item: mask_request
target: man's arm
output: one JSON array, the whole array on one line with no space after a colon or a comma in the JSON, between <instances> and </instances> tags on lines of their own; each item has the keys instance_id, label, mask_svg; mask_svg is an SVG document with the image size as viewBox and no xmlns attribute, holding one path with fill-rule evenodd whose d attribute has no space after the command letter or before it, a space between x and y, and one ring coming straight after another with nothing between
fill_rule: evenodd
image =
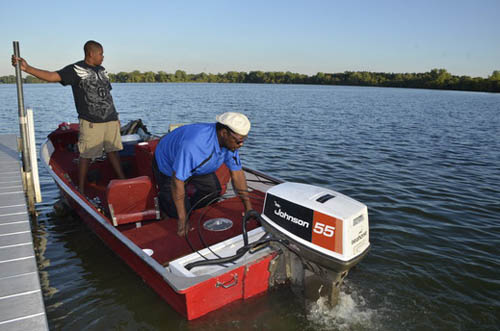
<instances>
[{"instance_id":1,"label":"man's arm","mask_svg":"<svg viewBox=\"0 0 500 331\"><path fill-rule=\"evenodd\" d=\"M15 57L17 56L12 55L12 65L15 66L19 62L21 70L38 78L49 82L58 82L62 81L60 76L57 72L49 71L38 69L29 65L23 58Z\"/></svg>"},{"instance_id":2,"label":"man's arm","mask_svg":"<svg viewBox=\"0 0 500 331\"><path fill-rule=\"evenodd\" d=\"M172 198L174 202L177 211L178 217L178 230L177 234L180 236L184 236L187 232L186 225L186 211L184 202L185 196L185 190L184 181L180 180L175 176L175 172L173 172L171 179L171 186Z\"/></svg>"},{"instance_id":3,"label":"man's arm","mask_svg":"<svg viewBox=\"0 0 500 331\"><path fill-rule=\"evenodd\" d=\"M243 203L245 208L245 212L252 210L252 206L250 201L246 179L245 175L243 171L244 170L238 170L234 171L230 171L233 184L235 191L239 196L241 199Z\"/></svg>"}]
</instances>

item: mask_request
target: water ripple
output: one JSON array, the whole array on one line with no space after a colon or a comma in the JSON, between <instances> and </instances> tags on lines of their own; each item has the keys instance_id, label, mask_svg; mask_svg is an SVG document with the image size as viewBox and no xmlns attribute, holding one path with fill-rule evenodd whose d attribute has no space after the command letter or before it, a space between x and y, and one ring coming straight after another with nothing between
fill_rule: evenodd
<instances>
[{"instance_id":1,"label":"water ripple","mask_svg":"<svg viewBox=\"0 0 500 331\"><path fill-rule=\"evenodd\" d=\"M499 94L397 89L287 85L189 84L114 84L113 95L122 123L140 117L151 131L158 134L166 132L169 124L214 120L216 114L225 111L244 111L253 122L250 137L241 152L244 164L283 179L323 186L342 192L368 205L370 220L372 250L362 263L351 271L341 293L341 305L332 310L318 302L305 304L286 288L243 303L237 303L197 321L187 323L167 306L76 219L54 213L52 207L60 194L48 175L41 169L44 202L39 205L40 214L33 226L42 285L51 328L98 330L107 328L157 330L163 329L214 330L240 329L335 330L408 330L439 329L444 330L497 329L500 322L498 241L500 237L500 139ZM56 84L25 85L25 103L34 107L37 145L61 121L77 121L71 91ZM0 120L4 123L17 123L16 87L0 84ZM17 127L3 125L0 133L16 133Z\"/></svg>"}]
</instances>

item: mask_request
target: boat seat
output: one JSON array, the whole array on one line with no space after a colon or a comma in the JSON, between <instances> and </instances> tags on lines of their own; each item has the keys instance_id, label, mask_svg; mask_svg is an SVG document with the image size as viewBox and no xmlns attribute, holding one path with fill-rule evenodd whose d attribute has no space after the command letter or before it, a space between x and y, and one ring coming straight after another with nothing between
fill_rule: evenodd
<instances>
[{"instance_id":1,"label":"boat seat","mask_svg":"<svg viewBox=\"0 0 500 331\"><path fill-rule=\"evenodd\" d=\"M149 176L153 181L155 180L154 175L152 169L152 165L154 152L159 141L160 140L153 140L151 141L138 143L135 147L135 159L137 172L139 176Z\"/></svg>"},{"instance_id":2,"label":"boat seat","mask_svg":"<svg viewBox=\"0 0 500 331\"><path fill-rule=\"evenodd\" d=\"M129 179L115 179L110 181L107 187L106 194L107 202L111 218L114 226L131 223L136 223L137 228L141 225L140 221L151 220L156 220L160 219L160 213L156 189L150 177L146 176L142 176Z\"/></svg>"},{"instance_id":3,"label":"boat seat","mask_svg":"<svg viewBox=\"0 0 500 331\"><path fill-rule=\"evenodd\" d=\"M226 193L228 183L231 178L230 172L227 166L223 163L216 171L215 173L220 183L221 187L221 191L220 195L222 195Z\"/></svg>"}]
</instances>

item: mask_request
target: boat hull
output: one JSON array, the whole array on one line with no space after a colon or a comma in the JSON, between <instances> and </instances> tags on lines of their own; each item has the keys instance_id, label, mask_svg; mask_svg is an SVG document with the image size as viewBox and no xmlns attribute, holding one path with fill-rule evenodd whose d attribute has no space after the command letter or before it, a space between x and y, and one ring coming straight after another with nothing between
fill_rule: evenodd
<instances>
[{"instance_id":1,"label":"boat hull","mask_svg":"<svg viewBox=\"0 0 500 331\"><path fill-rule=\"evenodd\" d=\"M175 291L155 269L143 257L139 256L125 243L121 240L104 225L96 220L94 215L75 201L70 194L61 189L62 194L69 205L72 209L86 225L90 229L118 256L133 270L164 300L173 308L189 320L195 319L235 301L252 297L266 292L269 287L269 265L276 254L269 254L253 262L228 271L218 276L206 280L179 292Z\"/></svg>"},{"instance_id":2,"label":"boat hull","mask_svg":"<svg viewBox=\"0 0 500 331\"><path fill-rule=\"evenodd\" d=\"M55 181L60 190L64 200L86 225L90 229L149 286L176 311L190 320L195 319L235 301L249 298L267 291L269 287L269 264L276 255L273 251L263 254L257 254L243 262L237 263L212 274L188 278L183 278L173 274L170 270L168 265L164 266L144 252L138 245L116 228L105 214L85 197L80 194L67 174L51 157L55 149L51 141L47 140L41 147L41 158L48 171Z\"/></svg>"}]
</instances>

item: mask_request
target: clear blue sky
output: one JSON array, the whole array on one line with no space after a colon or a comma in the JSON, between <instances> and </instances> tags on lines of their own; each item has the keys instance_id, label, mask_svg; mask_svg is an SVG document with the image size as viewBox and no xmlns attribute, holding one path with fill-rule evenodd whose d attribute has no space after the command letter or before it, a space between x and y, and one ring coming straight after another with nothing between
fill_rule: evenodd
<instances>
[{"instance_id":1,"label":"clear blue sky","mask_svg":"<svg viewBox=\"0 0 500 331\"><path fill-rule=\"evenodd\" d=\"M55 70L83 58L83 45L89 38L103 43L105 58L103 65L111 72L140 70L173 72L178 69L191 73L214 73L232 71L287 71L303 73L358 71L393 72L425 72L435 68L444 68L452 74L487 77L495 70L500 70L500 0L452 1L444 0L388 1L384 0L348 1L241 0L159 1L142 0L32 1L12 1L2 0L0 4L0 52L0 76L14 74L10 59L14 39L20 42L21 54L30 64L43 69Z\"/></svg>"}]
</instances>

